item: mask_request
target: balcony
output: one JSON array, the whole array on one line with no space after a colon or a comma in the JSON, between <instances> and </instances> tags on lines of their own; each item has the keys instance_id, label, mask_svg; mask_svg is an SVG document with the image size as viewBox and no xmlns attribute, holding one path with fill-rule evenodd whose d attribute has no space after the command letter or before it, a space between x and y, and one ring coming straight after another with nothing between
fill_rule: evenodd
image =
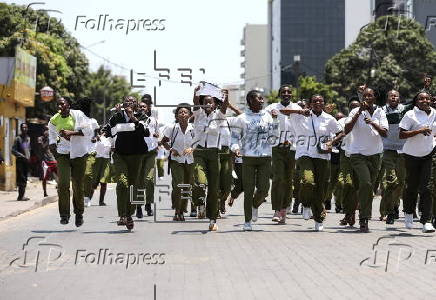
<instances>
[{"instance_id":1,"label":"balcony","mask_svg":"<svg viewBox=\"0 0 436 300\"><path fill-rule=\"evenodd\" d=\"M240 78L243 79L245 78L245 73L241 73Z\"/></svg>"},{"instance_id":2,"label":"balcony","mask_svg":"<svg viewBox=\"0 0 436 300\"><path fill-rule=\"evenodd\" d=\"M242 61L240 65L242 67L240 68L245 68L245 61Z\"/></svg>"},{"instance_id":3,"label":"balcony","mask_svg":"<svg viewBox=\"0 0 436 300\"><path fill-rule=\"evenodd\" d=\"M245 49L243 50L241 50L240 55L241 53L241 57L245 57Z\"/></svg>"}]
</instances>

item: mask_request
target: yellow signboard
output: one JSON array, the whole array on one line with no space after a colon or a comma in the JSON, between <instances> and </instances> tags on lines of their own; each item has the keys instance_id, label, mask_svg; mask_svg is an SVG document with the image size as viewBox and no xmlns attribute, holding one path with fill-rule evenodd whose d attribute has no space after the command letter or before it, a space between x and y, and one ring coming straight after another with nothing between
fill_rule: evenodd
<instances>
[{"instance_id":1,"label":"yellow signboard","mask_svg":"<svg viewBox=\"0 0 436 300\"><path fill-rule=\"evenodd\" d=\"M37 62L36 58L21 48L17 47L16 51L15 64L15 69L13 83L15 93L14 94L14 100L19 103L23 104L25 106L34 106L34 99L36 84L36 74Z\"/></svg>"}]
</instances>

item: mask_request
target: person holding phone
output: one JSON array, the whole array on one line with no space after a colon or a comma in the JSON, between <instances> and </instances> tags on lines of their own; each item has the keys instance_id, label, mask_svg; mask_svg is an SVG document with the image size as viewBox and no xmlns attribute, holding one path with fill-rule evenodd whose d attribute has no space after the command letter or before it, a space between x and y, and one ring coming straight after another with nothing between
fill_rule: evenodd
<instances>
[{"instance_id":1,"label":"person holding phone","mask_svg":"<svg viewBox=\"0 0 436 300\"><path fill-rule=\"evenodd\" d=\"M406 176L406 184L404 194L403 204L405 215L405 226L408 230L413 228L413 214L416 208L417 196L420 195L421 209L421 216L420 221L423 226L422 229L423 233L430 233L436 231L432 224L432 209L433 201L431 193L432 157L435 152L436 111L430 107L430 95L425 92L420 92L413 99L414 108L406 113L399 124L399 139L406 139L403 149L405 158Z\"/></svg>"},{"instance_id":2,"label":"person holding phone","mask_svg":"<svg viewBox=\"0 0 436 300\"><path fill-rule=\"evenodd\" d=\"M371 217L372 212L373 190L374 186L380 167L381 158L383 150L383 145L382 138L387 136L389 125L385 113L382 108L378 107L374 104L376 99L374 90L370 88L366 88L363 93L363 101L359 107L352 110L347 118L345 126L345 134L351 134L351 143L349 149L353 169L357 176L358 184L359 188L358 192L359 204L359 227L360 232L369 232L368 222Z\"/></svg>"},{"instance_id":3,"label":"person holding phone","mask_svg":"<svg viewBox=\"0 0 436 300\"><path fill-rule=\"evenodd\" d=\"M326 216L326 212L324 206L324 200L326 196L329 181L330 171L330 154L332 150L332 145L336 143L340 140L342 130L337 120L332 116L324 111L325 103L323 96L315 94L309 100L310 109L298 110L281 110L282 113L291 114L291 121L298 139L296 145L296 154L297 164L300 174L300 193L299 197L303 205L303 218L307 221L310 217L310 208L315 222L315 231L324 231L323 222Z\"/></svg>"},{"instance_id":4,"label":"person holding phone","mask_svg":"<svg viewBox=\"0 0 436 300\"><path fill-rule=\"evenodd\" d=\"M149 130L145 128L142 122L139 122L136 112L138 104L136 98L132 96L125 96L122 104L116 104L116 112L110 119L105 128L107 136L113 138L115 146L113 156L115 176L117 184L116 189L118 214L120 218L116 225L122 226L125 225L128 230L134 229L134 223L132 216L135 210L135 205L131 204L129 189L131 185L136 192L141 184L140 180L141 178L140 173L145 155L148 150L144 137L150 136Z\"/></svg>"}]
</instances>

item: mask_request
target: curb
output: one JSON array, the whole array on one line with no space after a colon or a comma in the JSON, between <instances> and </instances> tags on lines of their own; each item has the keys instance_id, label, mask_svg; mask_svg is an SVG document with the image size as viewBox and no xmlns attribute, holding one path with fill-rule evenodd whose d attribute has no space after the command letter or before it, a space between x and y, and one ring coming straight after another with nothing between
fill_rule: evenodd
<instances>
[{"instance_id":1,"label":"curb","mask_svg":"<svg viewBox=\"0 0 436 300\"><path fill-rule=\"evenodd\" d=\"M10 218L15 217L24 213L46 205L57 201L58 200L58 196L49 196L39 200L35 201L35 202L31 207L24 209L15 211L3 217L0 217L0 222L6 220Z\"/></svg>"}]
</instances>

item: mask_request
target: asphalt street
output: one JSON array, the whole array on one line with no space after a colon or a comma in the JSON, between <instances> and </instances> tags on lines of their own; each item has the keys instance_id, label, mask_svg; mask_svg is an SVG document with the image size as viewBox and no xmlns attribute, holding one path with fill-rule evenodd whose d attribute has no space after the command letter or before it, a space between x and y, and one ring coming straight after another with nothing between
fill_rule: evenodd
<instances>
[{"instance_id":1,"label":"asphalt street","mask_svg":"<svg viewBox=\"0 0 436 300\"><path fill-rule=\"evenodd\" d=\"M78 229L74 225L74 220L65 226L59 224L57 202L0 222L0 299L383 299L433 299L436 294L436 238L434 234L422 234L418 223L413 230L405 230L402 218L387 230L384 222L378 221L378 197L374 202L370 234L356 233L357 228L339 226L338 222L342 215L332 212L327 215L324 232L314 232L313 220L304 221L300 215L290 215L285 226L271 223L272 212L270 203L265 203L259 211L259 219L252 232L242 232L243 214L241 196L227 212L225 218L218 220L219 228L218 232L208 232L208 222L187 217L185 223L173 222L169 196L165 191L156 191L157 218L149 217L136 221L133 233L117 225L115 190L113 184L108 191L105 208L97 206L98 191L94 197L93 206L86 208L84 225ZM160 186L170 183L167 177Z\"/></svg>"}]
</instances>

